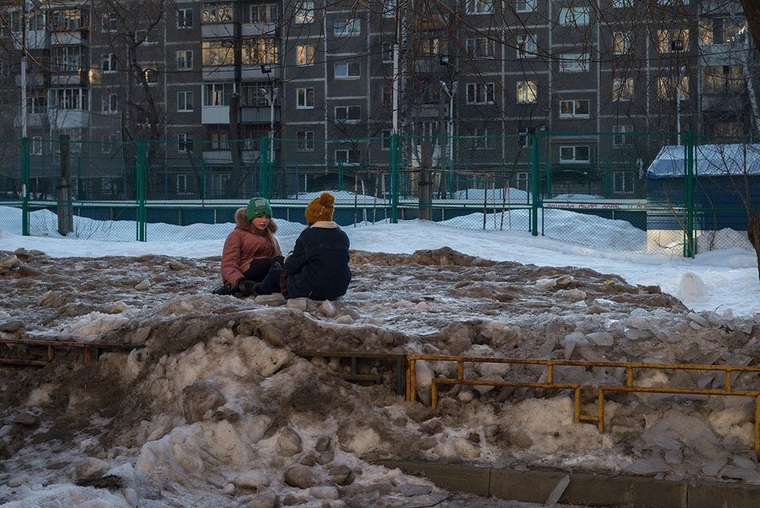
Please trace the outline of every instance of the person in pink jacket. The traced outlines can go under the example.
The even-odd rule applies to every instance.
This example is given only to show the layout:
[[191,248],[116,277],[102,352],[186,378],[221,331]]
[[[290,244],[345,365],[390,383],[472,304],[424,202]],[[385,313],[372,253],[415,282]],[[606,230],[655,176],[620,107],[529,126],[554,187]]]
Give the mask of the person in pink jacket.
[[250,294],[255,283],[261,282],[272,267],[282,264],[283,260],[280,247],[274,235],[278,227],[272,218],[271,204],[265,198],[255,197],[250,200],[247,207],[238,209],[235,214],[236,226],[229,234],[224,243],[221,260],[221,273],[224,285],[212,291],[216,294],[228,295],[237,293]]

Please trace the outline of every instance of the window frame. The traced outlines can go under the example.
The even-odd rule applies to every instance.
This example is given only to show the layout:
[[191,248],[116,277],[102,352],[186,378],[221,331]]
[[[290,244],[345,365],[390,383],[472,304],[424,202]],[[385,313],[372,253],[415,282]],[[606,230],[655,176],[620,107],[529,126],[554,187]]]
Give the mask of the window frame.
[[299,152],[315,152],[315,131],[297,131],[296,135],[297,137],[297,146],[296,150]]
[[177,11],[177,29],[180,30],[189,29],[193,28],[193,8],[179,8]]
[[[466,90],[466,104],[471,105],[489,105],[495,103],[495,84],[491,82],[486,83],[480,82],[474,83],[467,83]],[[483,100],[478,99],[482,94]]]
[[516,81],[516,100],[517,104],[536,104],[538,101],[538,82],[533,80]]
[[591,22],[591,9],[587,6],[572,6],[568,7],[561,7],[559,16],[558,25],[566,27],[575,27],[588,26]]
[[[560,99],[559,110],[559,119],[573,119],[575,118],[586,119],[591,117],[590,112],[590,99]],[[572,113],[563,113],[563,104],[567,103],[572,103]],[[586,113],[578,113],[578,106],[583,103],[587,104],[586,105]]]
[[[346,149],[342,148],[340,149],[335,149],[334,154],[334,160],[336,165],[341,164],[345,167],[346,166],[356,166],[360,165],[361,161],[361,156],[362,154],[360,149]],[[345,153],[345,160],[338,160],[344,158],[338,156],[339,153]],[[355,155],[355,160],[350,156],[353,154]]]
[[[361,64],[358,62],[335,62],[333,68],[333,75],[334,79],[339,80],[355,80],[361,78]],[[345,73],[340,73],[339,75],[338,68],[345,68]]]
[[[194,112],[194,91],[190,90],[184,90],[180,91],[177,91],[177,113],[187,113]],[[181,100],[180,97],[184,97]],[[182,105],[184,107],[179,107]]]
[[[559,164],[591,164],[591,145],[560,145],[558,148]],[[570,159],[563,157],[563,151],[567,149],[571,149],[573,153],[572,158]],[[584,149],[587,153],[587,157],[584,159],[578,159],[578,153],[579,149]]]
[[[362,114],[361,105],[340,105],[334,107],[334,121],[347,124],[354,124],[361,121]],[[338,114],[340,110],[342,113]]]
[[[182,72],[189,71],[193,70],[194,60],[194,54],[193,50],[181,50],[176,52],[176,58],[177,70]],[[189,59],[185,57],[189,55]]]
[[315,87],[303,87],[295,89],[296,95],[296,109],[300,110],[309,109],[314,109],[315,95]]

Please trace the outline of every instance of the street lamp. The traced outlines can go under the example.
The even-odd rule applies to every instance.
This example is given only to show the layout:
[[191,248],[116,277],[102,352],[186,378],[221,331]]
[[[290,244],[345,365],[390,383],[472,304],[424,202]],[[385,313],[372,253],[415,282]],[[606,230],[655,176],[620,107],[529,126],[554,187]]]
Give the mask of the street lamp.
[[270,166],[273,162],[274,158],[273,154],[274,134],[274,105],[279,93],[279,87],[273,87],[271,92],[264,88],[260,88],[261,93],[267,101],[270,107],[270,123],[269,136],[268,159]]
[[447,155],[449,164],[451,165],[453,160],[453,146],[454,124],[453,113],[454,99],[458,86],[458,82],[454,81],[450,90],[444,80],[440,80],[440,84],[443,90],[449,96],[449,103],[447,125],[447,130],[448,144],[447,149],[448,153]]
[[681,67],[678,72],[677,78],[676,89],[676,96],[677,106],[676,110],[677,120],[677,145],[680,146],[681,144],[681,102],[683,98],[682,82],[686,71],[685,67]]

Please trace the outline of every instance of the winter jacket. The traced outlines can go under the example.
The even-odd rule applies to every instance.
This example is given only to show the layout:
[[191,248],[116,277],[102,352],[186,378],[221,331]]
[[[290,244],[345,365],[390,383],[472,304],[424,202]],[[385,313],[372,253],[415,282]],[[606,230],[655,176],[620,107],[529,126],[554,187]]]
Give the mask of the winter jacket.
[[236,286],[239,281],[244,278],[243,273],[247,271],[254,260],[268,257],[281,256],[280,246],[274,236],[277,229],[275,221],[270,219],[267,229],[262,232],[255,229],[246,217],[246,208],[239,208],[235,214],[236,226],[226,239],[224,245],[222,253],[221,272],[224,283]]
[[296,240],[293,252],[285,260],[284,268],[287,275],[287,290],[289,298],[306,297],[317,300],[332,300],[345,294],[351,279],[351,272],[349,266],[349,237],[332,221],[319,221],[304,230]]

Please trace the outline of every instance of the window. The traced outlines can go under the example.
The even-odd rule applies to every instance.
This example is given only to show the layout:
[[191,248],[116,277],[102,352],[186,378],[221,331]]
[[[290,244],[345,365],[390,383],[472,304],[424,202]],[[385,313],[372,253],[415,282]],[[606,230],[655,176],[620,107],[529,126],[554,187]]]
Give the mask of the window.
[[383,105],[391,105],[393,100],[393,85],[389,84],[383,84],[381,94],[382,92],[382,98],[381,100]]
[[579,100],[560,100],[560,107],[559,118],[589,118],[589,100],[581,99]]
[[532,134],[534,134],[535,130],[528,127],[519,127],[517,134],[517,142],[519,147],[524,148],[529,148],[533,146],[533,139]]
[[343,36],[352,36],[360,34],[361,30],[360,27],[361,27],[359,19],[336,19],[333,23],[334,35],[338,37]]
[[495,53],[495,46],[494,41],[486,38],[474,38],[466,40],[466,47],[467,53],[470,58],[493,58]]
[[590,147],[586,145],[582,145],[578,146],[559,146],[560,163],[574,163],[578,164],[590,162]]
[[660,5],[670,6],[689,5],[689,0],[657,0]]
[[489,137],[488,129],[486,127],[474,129],[473,149],[477,149],[482,150],[490,149],[494,148],[494,141],[493,137]]
[[494,100],[494,83],[471,83],[467,85],[467,104],[493,104]]
[[204,85],[204,106],[228,106],[230,103],[230,99],[234,91],[234,83],[209,83]]
[[531,12],[535,10],[537,1],[535,0],[515,0],[515,8],[516,12],[521,13]]
[[514,176],[515,180],[515,188],[527,191],[528,189],[528,183],[529,181],[527,172],[516,172]]
[[30,153],[32,155],[42,155],[43,151],[43,147],[44,143],[42,138],[38,136],[34,136],[31,140]]
[[441,54],[441,42],[440,38],[430,36],[426,37],[422,37],[419,41],[419,51],[421,56],[426,57],[436,56]]
[[534,81],[517,81],[517,102],[521,104],[531,104],[537,102],[537,83]]
[[724,94],[740,92],[744,90],[744,83],[745,81],[741,66],[710,66],[702,69],[702,91],[706,94]]
[[202,62],[204,66],[214,66],[233,65],[234,59],[232,44],[228,41],[202,41]]
[[613,128],[613,137],[612,141],[613,147],[621,147],[632,143],[632,138],[631,134],[633,131],[633,125],[614,125]]
[[632,194],[634,191],[634,173],[630,171],[613,171],[613,192],[620,194]]
[[612,95],[612,101],[629,101],[634,99],[634,78],[613,78]]
[[259,37],[251,39],[246,39],[242,41],[241,59],[243,65],[256,65],[264,63],[277,63],[278,59],[278,53],[275,39],[271,37]]
[[294,17],[294,22],[298,24],[310,23],[314,21],[315,17],[315,3],[312,1],[301,1],[299,5],[295,8]]
[[589,56],[585,53],[566,53],[561,58],[559,62],[559,71],[567,73],[576,72],[587,72],[589,69]]
[[622,54],[626,54],[630,52],[631,48],[631,36],[630,32],[613,32],[613,53],[618,55]]
[[201,14],[203,23],[222,23],[231,22],[233,19],[233,3],[217,3],[215,4],[207,4],[203,5]]
[[181,91],[177,93],[177,112],[192,112],[194,109],[193,101],[194,103],[194,95],[193,91]]
[[662,53],[687,51],[689,46],[689,29],[669,29],[665,30],[657,30],[658,51]]
[[689,98],[689,76],[681,76],[679,86],[679,79],[675,76],[662,76],[658,78],[657,84],[658,98],[666,100],[684,100]]
[[117,66],[116,57],[114,53],[108,53],[104,54],[102,58],[101,69],[103,73],[113,73],[117,71]]
[[392,131],[388,130],[382,130],[381,133],[381,150],[386,151],[391,150],[391,139]]
[[256,24],[273,24],[277,22],[278,18],[278,4],[257,4],[251,5],[250,12],[250,22]]
[[382,16],[385,18],[395,18],[397,5],[397,0],[382,0]]
[[296,105],[297,109],[314,109],[314,88],[298,88],[296,91],[297,98]]
[[208,132],[208,138],[209,142],[207,145],[209,149],[214,150],[229,150],[229,133],[226,129],[226,127],[218,127],[216,128],[211,128]]
[[188,176],[183,174],[178,174],[180,175],[176,175],[176,194],[185,194],[189,193],[188,186]]
[[113,93],[111,94],[107,94],[102,97],[102,112],[105,113],[112,114],[118,112],[117,94]]
[[211,192],[213,196],[217,197],[221,197],[226,195],[226,191],[229,182],[231,178],[231,175],[226,173],[215,173],[211,175]]
[[73,72],[78,72],[87,67],[87,59],[83,47],[79,46],[56,46],[51,49],[51,63],[53,71],[62,73]]
[[590,9],[586,6],[581,7],[573,7],[561,8],[560,11],[559,24],[565,26],[584,26],[589,24],[590,16]]
[[101,20],[103,32],[113,32],[117,31],[118,25],[118,18],[116,12],[108,12],[102,14]]
[[353,149],[340,149],[335,151],[335,160],[336,164],[351,165],[357,165],[360,163],[361,155],[361,151]]
[[51,10],[50,13],[51,31],[71,31],[78,30],[86,26],[88,21],[84,12],[79,9],[74,8],[72,9],[63,9]]
[[467,0],[466,4],[467,6],[467,14],[486,14],[494,12],[493,0]]
[[536,38],[535,34],[522,34],[517,36],[517,54],[518,58],[531,58],[537,56],[537,45]]
[[182,8],[177,10],[177,29],[185,29],[192,28],[193,24],[193,12],[191,8]]
[[297,131],[297,150],[303,152],[310,152],[314,151],[314,142],[315,136],[313,131]]
[[51,101],[54,107],[63,110],[80,110],[89,111],[88,95],[88,90],[80,88],[66,88],[62,89],[51,89],[50,92]]
[[394,51],[392,43],[384,42],[382,45],[382,59],[383,63],[392,63],[393,59]]
[[45,90],[39,89],[31,89],[29,93],[27,100],[28,104],[28,114],[32,114],[47,113],[47,98]]
[[298,65],[309,65],[313,64],[315,52],[315,48],[310,45],[298,45],[296,49],[296,59]]
[[700,21],[700,29],[699,36],[701,45],[734,44],[738,43],[741,44],[746,43],[747,31],[746,21],[742,19],[738,20],[734,18],[713,18]]
[[159,80],[158,70],[154,69],[147,69],[144,71],[145,79],[148,85],[154,85],[158,84]]
[[337,79],[347,79],[356,78],[360,77],[360,70],[361,68],[358,62],[344,62],[340,63],[334,63],[334,77]]
[[182,51],[178,51],[176,54],[177,62],[177,70],[191,70],[193,67],[193,54],[192,50],[186,50]]
[[629,8],[633,7],[633,4],[634,0],[612,0],[612,7],[615,8]]
[[339,122],[353,123],[358,122],[361,118],[361,106],[335,106],[335,120]]

